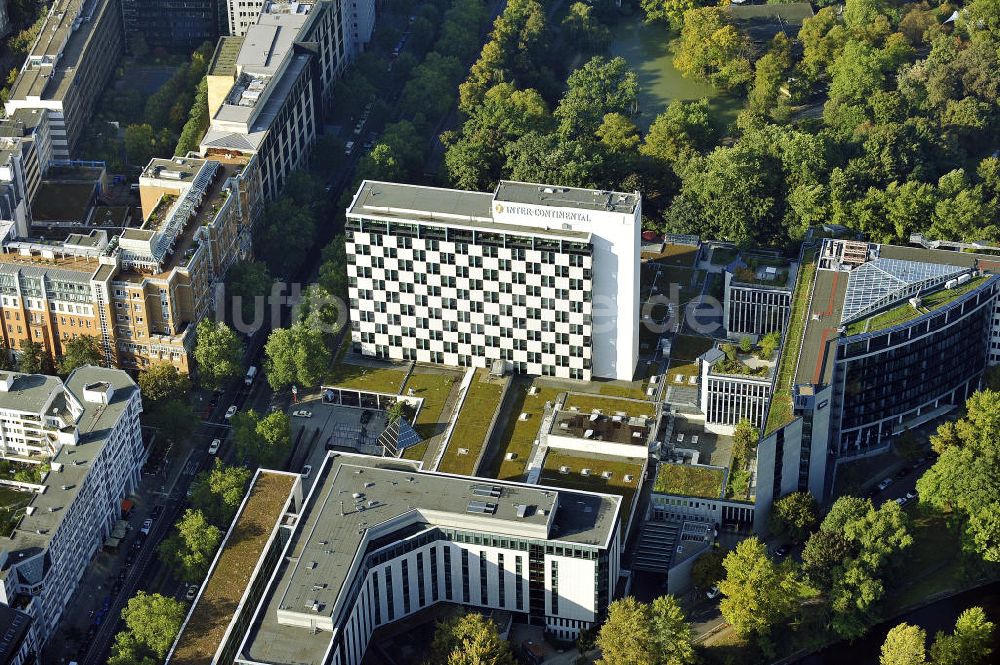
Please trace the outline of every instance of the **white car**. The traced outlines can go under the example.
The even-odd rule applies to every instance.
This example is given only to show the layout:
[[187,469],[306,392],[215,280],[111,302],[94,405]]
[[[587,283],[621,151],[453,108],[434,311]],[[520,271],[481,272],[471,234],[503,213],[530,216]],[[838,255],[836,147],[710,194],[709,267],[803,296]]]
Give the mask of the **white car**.
[[309,410],[297,410],[292,413],[293,417],[311,418],[312,414]]
[[714,599],[718,597],[721,593],[718,586],[714,586],[706,592],[707,599]]
[[237,406],[232,404],[227,410],[224,417],[227,420],[231,419],[237,412]]
[[193,601],[198,593],[199,586],[195,584],[189,584],[186,592],[185,597],[187,601]]
[[308,465],[304,465],[302,469],[301,474],[304,479],[309,477],[310,474],[312,469],[312,466],[307,464]]
[[147,518],[143,523],[140,530],[142,534],[147,535],[149,534],[153,523],[152,519]]
[[914,500],[918,498],[918,493],[915,489],[907,492],[905,496],[908,501],[910,501]]
[[213,439],[208,449],[208,453],[211,455],[217,454],[221,445],[221,440],[217,438]]
[[887,477],[881,481],[878,485],[878,490],[883,491],[893,483],[893,479],[891,477]]

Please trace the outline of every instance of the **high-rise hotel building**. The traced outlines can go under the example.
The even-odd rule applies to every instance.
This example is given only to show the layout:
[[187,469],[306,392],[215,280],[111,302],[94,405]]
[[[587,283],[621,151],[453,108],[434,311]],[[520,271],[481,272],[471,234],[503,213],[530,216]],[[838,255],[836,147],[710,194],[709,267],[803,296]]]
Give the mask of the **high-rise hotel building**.
[[499,360],[518,372],[585,380],[597,377],[632,380],[637,360],[639,313],[639,234],[641,226],[641,196],[637,194],[502,181],[494,193],[470,192],[364,180],[347,211],[346,243],[353,344],[363,355],[460,366],[486,367]]

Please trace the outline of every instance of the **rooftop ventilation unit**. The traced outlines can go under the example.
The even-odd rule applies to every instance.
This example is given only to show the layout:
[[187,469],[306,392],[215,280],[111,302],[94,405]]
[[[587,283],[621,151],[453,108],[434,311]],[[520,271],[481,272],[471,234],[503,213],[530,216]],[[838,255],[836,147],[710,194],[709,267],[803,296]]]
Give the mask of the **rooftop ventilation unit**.
[[470,501],[467,507],[467,512],[473,514],[494,515],[498,507],[496,503],[485,502],[483,501],[473,500],[475,501]]
[[472,493],[477,496],[499,498],[502,494],[502,489],[500,486],[492,485],[475,485],[472,489]]

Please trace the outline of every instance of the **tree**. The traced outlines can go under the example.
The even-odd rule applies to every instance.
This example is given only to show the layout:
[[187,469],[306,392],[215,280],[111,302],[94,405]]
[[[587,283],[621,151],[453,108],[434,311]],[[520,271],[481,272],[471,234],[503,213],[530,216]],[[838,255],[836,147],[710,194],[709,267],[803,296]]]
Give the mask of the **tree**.
[[737,635],[745,639],[752,637],[766,643],[774,627],[788,618],[794,608],[797,595],[797,583],[793,573],[789,568],[780,566],[768,558],[765,545],[754,536],[743,541],[727,555],[723,562],[727,577],[718,584],[724,597],[720,604],[720,611]]
[[318,284],[334,296],[346,300],[348,293],[348,282],[346,272],[347,261],[346,256],[345,237],[341,234],[334,237],[332,241],[323,250],[321,257],[322,262],[319,268]]
[[957,619],[954,632],[949,635],[939,630],[931,647],[931,659],[934,665],[986,665],[992,652],[991,641],[994,626],[993,622],[989,621],[983,608],[974,606],[964,611]]
[[193,433],[198,420],[197,416],[190,405],[180,399],[168,399],[155,404],[154,408],[149,411],[149,424],[160,431],[161,435],[174,442],[179,442],[188,439]]
[[645,13],[646,22],[664,21],[672,31],[678,31],[682,28],[684,14],[689,10],[703,6],[707,3],[703,0],[640,0],[640,5]]
[[27,374],[54,374],[51,359],[45,349],[40,343],[29,340],[22,340],[20,354],[18,360],[18,371]]
[[150,650],[156,659],[163,660],[181,627],[186,613],[186,607],[182,602],[170,597],[138,591],[127,603],[121,612],[127,631],[133,636],[136,643]]
[[726,553],[719,549],[713,549],[697,557],[692,567],[692,581],[695,587],[702,590],[707,590],[717,585],[724,578],[726,573],[723,565],[723,561]]
[[243,346],[236,333],[223,322],[213,322],[205,317],[197,326],[194,356],[197,363],[201,382],[211,388],[221,388],[225,383],[238,377],[243,373],[242,361]]
[[758,343],[760,357],[766,359],[770,359],[777,350],[781,343],[781,333],[776,331],[775,331],[762,336]]
[[140,642],[132,632],[126,629],[116,634],[107,663],[107,665],[158,665],[159,661],[152,653],[150,649]]
[[192,483],[191,502],[192,507],[202,512],[209,522],[221,528],[226,527],[232,522],[238,508],[244,497],[251,473],[248,468],[240,466],[227,466],[217,457],[212,469],[198,474]]
[[500,638],[496,625],[491,620],[478,613],[471,613],[438,622],[430,650],[429,665],[514,665],[514,660],[510,652],[509,644]]
[[601,124],[597,129],[595,134],[605,148],[614,153],[630,154],[634,152],[640,143],[638,128],[627,116],[619,113],[609,113],[604,116]]
[[162,542],[159,548],[161,558],[177,578],[189,583],[199,583],[205,578],[222,538],[222,533],[219,528],[209,523],[204,514],[200,510],[188,509],[175,525],[175,531]]
[[635,113],[638,101],[638,82],[636,74],[630,69],[624,58],[616,57],[610,60],[600,56],[596,56],[571,73],[567,81],[567,89],[553,115],[559,122],[559,134],[567,138],[593,137],[606,113],[615,113],[630,116]]
[[809,492],[802,491],[789,494],[774,502],[770,518],[772,531],[790,539],[794,542],[801,542],[806,539],[819,523],[819,507],[816,501]]
[[656,159],[667,165],[677,164],[696,154],[708,149],[714,142],[717,136],[717,129],[713,122],[707,99],[690,102],[675,100],[668,105],[666,111],[657,116],[648,131],[640,150],[643,155]]
[[124,135],[124,144],[128,162],[135,166],[146,165],[159,151],[158,137],[152,126],[147,123],[135,125],[130,125],[125,128]]
[[507,150],[507,167],[511,179],[526,182],[536,182],[562,186],[586,187],[590,188],[596,185],[601,164],[600,158],[586,143],[572,139],[564,140],[556,133],[541,135],[533,132],[525,135],[509,146]]
[[197,151],[201,140],[207,131],[210,120],[209,116],[207,90],[207,78],[203,78],[198,86],[194,102],[190,109],[189,114],[178,139],[174,154],[183,156],[192,151]]
[[337,333],[346,324],[346,304],[343,299],[336,296],[320,284],[311,284],[304,291],[296,309],[296,321],[304,323],[305,325],[318,331],[328,338]]
[[685,11],[680,45],[674,58],[674,66],[686,77],[708,82],[717,87],[726,90],[740,89],[749,83],[753,75],[750,60],[752,49],[748,36],[731,24],[728,13],[720,7],[704,7]]
[[656,665],[655,639],[650,618],[649,607],[629,595],[613,602],[609,605],[607,619],[601,628],[597,638],[597,645],[602,655],[597,665]]
[[273,281],[265,263],[260,261],[247,261],[241,260],[232,265],[226,276],[227,287],[233,307],[232,317],[236,317],[236,298],[239,298],[241,323],[247,325],[252,322],[254,326],[258,325],[258,313],[261,323],[266,315],[267,296],[270,292]]
[[675,597],[670,594],[655,599],[650,606],[651,626],[658,665],[691,665],[697,661],[692,641],[692,629]]
[[812,534],[807,541],[802,554],[802,570],[810,582],[821,589],[828,590],[832,587],[835,570],[847,557],[850,552],[850,546],[847,540],[838,532],[820,530]]
[[[992,563],[1000,562],[1000,548],[997,544],[1000,526],[995,516],[997,507],[1000,503],[1000,478],[995,471],[1000,465],[1000,392],[985,390],[973,394],[966,402],[966,415],[951,427],[941,428],[932,440],[935,449],[943,448],[937,461],[916,483],[921,502],[943,511],[952,511],[963,530],[963,547]],[[944,448],[944,432],[951,438]]]
[[734,466],[738,468],[745,466],[750,462],[753,452],[757,445],[759,437],[758,431],[749,419],[743,417],[737,424],[734,429],[733,436],[733,458],[738,461]]
[[900,623],[889,631],[881,648],[880,665],[925,665],[926,661],[925,652],[926,633],[922,628],[905,623]]
[[316,386],[323,375],[332,364],[332,356],[324,338],[324,330],[320,329],[318,321],[298,321],[289,328],[278,328],[271,333],[265,346],[267,360],[265,365],[269,384],[275,389],[294,384],[305,386]]
[[[264,212],[264,228],[255,243],[255,253],[263,259],[271,272],[278,275],[290,275],[304,260],[308,251],[313,245],[315,233],[315,216],[310,208],[286,194],[279,199],[267,205]],[[366,159],[374,155],[374,151]]]
[[280,461],[290,448],[290,420],[284,412],[278,411],[263,417],[251,408],[250,410],[237,414],[232,418],[233,439],[237,454],[253,466],[262,466]]
[[139,372],[138,382],[144,402],[149,405],[154,405],[169,400],[185,401],[191,388],[190,379],[186,374],[182,374],[175,366],[167,362],[156,362]]
[[753,348],[753,342],[749,336],[742,336],[739,341],[739,347],[741,352],[745,353],[749,353]]
[[81,335],[67,341],[63,346],[63,355],[59,362],[59,373],[67,375],[78,367],[89,365],[100,366],[104,356],[97,338],[89,335]]
[[610,40],[611,34],[608,28],[601,24],[600,20],[594,16],[594,7],[582,2],[574,2],[570,7],[561,25],[571,44],[582,46],[593,52],[602,50]]

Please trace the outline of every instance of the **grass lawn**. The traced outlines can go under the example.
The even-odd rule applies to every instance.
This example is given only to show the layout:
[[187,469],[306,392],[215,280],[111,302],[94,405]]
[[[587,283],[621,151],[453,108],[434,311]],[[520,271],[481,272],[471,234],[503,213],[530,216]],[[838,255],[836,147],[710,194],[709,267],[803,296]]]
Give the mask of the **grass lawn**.
[[774,393],[769,409],[764,436],[788,424],[793,418],[791,391],[796,371],[801,345],[802,336],[808,317],[807,308],[816,270],[815,253],[806,258],[798,273],[792,299],[792,307],[787,328],[784,348],[780,359]]
[[[575,453],[559,451],[550,448],[544,460],[540,484],[579,490],[620,495],[623,499],[622,525],[626,524],[636,490],[640,486],[643,467],[643,462],[629,462],[619,459],[585,457]],[[609,470],[613,476],[609,479],[603,478],[601,474]],[[582,476],[581,471],[585,468],[590,469],[590,476]],[[564,474],[560,472],[560,467],[568,467],[568,472]],[[625,483],[625,475],[631,475],[631,482]]]
[[674,382],[677,374],[683,375],[686,381],[688,376],[700,376],[700,370],[697,361],[698,357],[713,347],[714,342],[711,338],[705,337],[685,335],[675,335],[672,341],[670,358],[671,360],[667,374],[668,383]]
[[[503,448],[503,457],[497,477],[504,480],[522,480],[524,475],[533,443],[537,436],[544,410],[544,406],[547,401],[553,402],[563,389],[539,386],[538,394],[528,395],[528,385],[522,383],[512,385],[510,391],[512,397],[515,401],[509,415],[509,420],[503,425],[504,429],[500,441]],[[522,412],[529,414],[528,420],[523,421],[518,418]],[[507,460],[506,456],[512,452],[517,457],[513,460]]]
[[426,452],[429,439],[434,436],[443,432],[447,425],[446,421],[442,423],[442,414],[445,404],[454,384],[461,380],[461,373],[444,370],[424,371],[416,368],[405,385],[403,393],[407,395],[413,390],[413,396],[424,400],[413,427],[423,440],[420,444],[407,449],[404,453],[404,458],[412,460],[421,460]]
[[907,573],[902,579],[903,587],[887,592],[884,615],[893,616],[909,606],[937,593],[956,587],[960,583],[961,567],[959,563],[962,553],[958,535],[947,525],[947,515],[912,502],[904,510],[910,517],[910,530],[915,542],[901,554],[905,558]]
[[688,464],[660,464],[654,486],[654,492],[717,499],[721,497],[724,489],[725,474],[722,469]]
[[574,406],[584,413],[589,413],[598,408],[606,415],[613,415],[617,412],[623,412],[631,416],[645,416],[651,419],[655,414],[655,405],[649,402],[641,403],[597,395],[572,393],[567,398],[563,408],[567,410]]
[[210,662],[221,642],[225,631],[250,580],[251,574],[275,525],[291,489],[293,480],[291,476],[263,472],[258,478],[251,490],[250,496],[238,518],[219,558],[206,583],[201,596],[179,641],[171,662],[180,665],[193,665]]
[[328,375],[325,380],[325,384],[347,388],[392,394],[397,394],[406,375],[406,370],[398,366],[372,367],[340,362]]
[[645,400],[647,397],[644,387],[646,381],[651,370],[646,366],[641,361],[638,370],[639,375],[646,374],[641,380],[633,382],[633,385],[623,385],[607,383],[602,383],[598,380],[592,381],[592,385],[599,385],[599,394],[611,397],[638,399]]
[[12,533],[15,526],[19,519],[23,516],[25,507],[30,503],[35,493],[18,491],[6,486],[0,486],[0,535],[4,536],[8,536]]
[[667,243],[662,252],[655,254],[649,254],[643,255],[651,262],[655,262],[662,265],[667,265],[683,267],[693,267],[699,250],[698,246],[671,244]]
[[[438,470],[442,472],[468,475],[473,473],[475,464],[485,443],[487,432],[492,418],[500,402],[503,385],[500,381],[494,383],[483,380],[489,375],[487,369],[477,369],[462,406],[447,449],[441,459]],[[467,449],[469,453],[462,455],[458,454],[459,447]]]
[[712,249],[710,260],[713,265],[723,266],[727,265],[737,258],[739,250],[735,248],[723,247],[716,247]]
[[989,274],[973,279],[964,284],[952,289],[943,289],[932,293],[922,298],[920,309],[914,309],[907,301],[889,310],[848,325],[846,335],[852,335],[880,331],[907,322],[947,304],[981,285],[985,280],[990,279]]

